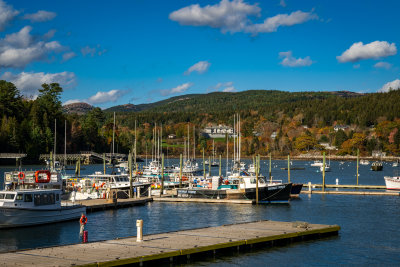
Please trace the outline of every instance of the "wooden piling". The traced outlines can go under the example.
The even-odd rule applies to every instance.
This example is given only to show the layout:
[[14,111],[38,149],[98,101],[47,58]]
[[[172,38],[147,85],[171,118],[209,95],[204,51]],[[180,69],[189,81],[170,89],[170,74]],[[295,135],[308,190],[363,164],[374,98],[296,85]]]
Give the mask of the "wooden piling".
[[357,165],[356,170],[357,168],[356,175],[356,179],[357,179],[356,183],[358,186],[359,182],[359,149],[357,149]]
[[323,170],[322,174],[323,178],[323,182],[322,191],[325,191],[325,165],[326,161],[325,156],[325,152],[323,152]]
[[290,155],[288,155],[288,183],[290,183]]

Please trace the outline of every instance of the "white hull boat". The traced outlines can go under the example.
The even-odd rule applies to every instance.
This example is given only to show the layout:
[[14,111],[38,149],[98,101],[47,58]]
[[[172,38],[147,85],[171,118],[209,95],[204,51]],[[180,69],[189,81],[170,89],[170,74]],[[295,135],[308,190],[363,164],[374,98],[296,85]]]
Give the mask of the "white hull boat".
[[82,213],[86,214],[86,207],[79,205],[61,205],[61,190],[47,189],[37,189],[35,190],[26,190],[4,191],[0,191],[0,228],[7,228],[45,224],[76,219],[79,219]]
[[389,176],[385,176],[384,178],[386,186],[386,189],[391,190],[400,190],[400,176],[392,176],[394,177]]
[[322,162],[318,160],[314,161],[314,162],[310,164],[310,166],[315,167],[319,167],[323,166],[323,162]]

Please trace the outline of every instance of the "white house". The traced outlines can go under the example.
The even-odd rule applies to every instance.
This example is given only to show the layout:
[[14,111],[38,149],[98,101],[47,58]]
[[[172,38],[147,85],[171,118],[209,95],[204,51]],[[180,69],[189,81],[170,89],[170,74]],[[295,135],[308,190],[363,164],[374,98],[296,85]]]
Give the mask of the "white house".
[[204,128],[202,132],[204,136],[212,138],[222,138],[226,137],[226,134],[228,134],[230,138],[234,136],[234,132],[232,127],[223,125],[219,125],[217,126],[211,126]]

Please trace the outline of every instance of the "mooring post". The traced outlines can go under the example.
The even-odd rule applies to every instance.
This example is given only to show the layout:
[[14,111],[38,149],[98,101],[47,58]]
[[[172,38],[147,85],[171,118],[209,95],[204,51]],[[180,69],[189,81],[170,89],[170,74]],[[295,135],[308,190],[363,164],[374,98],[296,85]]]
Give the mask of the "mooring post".
[[290,183],[290,155],[288,155],[288,183]]
[[356,175],[357,177],[356,176],[357,180],[357,186],[359,183],[359,149],[357,149],[357,171]]
[[206,176],[206,172],[205,161],[204,148],[203,149],[203,177],[205,180]]
[[271,165],[272,161],[272,157],[270,152],[269,157],[269,178],[271,183],[272,181],[272,172],[271,174],[272,167]]
[[221,167],[222,163],[221,165],[222,160],[221,157],[221,153],[219,156],[219,177],[223,176],[222,175],[222,165]]
[[323,172],[322,174],[323,178],[322,191],[325,192],[325,165],[326,161],[325,156],[325,152],[323,152]]
[[143,240],[143,220],[137,220],[136,224],[137,228],[137,242],[142,242]]
[[308,186],[310,194],[312,191],[312,189],[311,182],[308,182]]
[[209,173],[208,174],[210,178],[211,175],[211,164],[212,166],[211,162],[211,158],[209,155]]

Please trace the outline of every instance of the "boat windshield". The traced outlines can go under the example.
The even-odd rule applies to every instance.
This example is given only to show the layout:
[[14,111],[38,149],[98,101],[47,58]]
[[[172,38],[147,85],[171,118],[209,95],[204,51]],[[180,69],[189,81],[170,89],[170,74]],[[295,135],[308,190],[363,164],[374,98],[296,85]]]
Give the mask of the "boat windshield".
[[4,200],[5,199],[10,200],[14,200],[15,196],[15,194],[5,194]]

